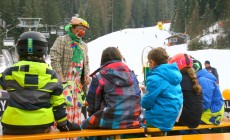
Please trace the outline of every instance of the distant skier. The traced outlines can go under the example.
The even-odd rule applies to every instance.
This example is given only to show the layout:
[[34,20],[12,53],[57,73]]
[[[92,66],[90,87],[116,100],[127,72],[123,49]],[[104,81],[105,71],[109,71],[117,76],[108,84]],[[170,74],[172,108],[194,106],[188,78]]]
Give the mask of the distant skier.
[[211,67],[210,62],[209,60],[206,60],[204,66],[205,64],[205,68],[206,68],[208,72],[212,73],[217,79],[216,83],[219,85],[219,77],[217,71],[217,69],[213,67]]

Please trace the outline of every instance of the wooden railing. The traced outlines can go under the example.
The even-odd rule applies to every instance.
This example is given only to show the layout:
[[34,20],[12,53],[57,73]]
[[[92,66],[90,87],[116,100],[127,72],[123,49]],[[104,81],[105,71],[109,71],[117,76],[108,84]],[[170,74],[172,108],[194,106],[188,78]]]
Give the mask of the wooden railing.
[[[115,136],[115,139],[121,139],[120,135],[121,136],[123,134],[128,134],[147,133],[160,132],[162,131],[158,128],[152,128],[148,127],[147,129],[142,128],[130,129],[111,130],[106,129],[86,129],[77,131],[61,132],[55,132],[39,134],[29,135],[4,135],[0,136],[0,140],[29,140],[46,139],[65,138],[81,137],[98,136]],[[200,125],[196,128],[192,128],[192,129],[185,126],[174,126],[172,130],[172,131],[187,130],[201,129],[210,128],[210,129],[215,128],[219,128],[230,127],[230,121],[224,121],[219,125]],[[198,139],[194,139],[192,140],[196,140]]]

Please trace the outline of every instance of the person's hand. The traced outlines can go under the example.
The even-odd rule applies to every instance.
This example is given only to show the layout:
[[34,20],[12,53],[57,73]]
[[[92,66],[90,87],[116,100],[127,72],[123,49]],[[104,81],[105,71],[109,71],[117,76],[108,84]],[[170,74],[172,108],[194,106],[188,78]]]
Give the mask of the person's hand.
[[147,94],[149,92],[145,89],[147,88],[143,85],[141,85],[139,86],[143,94]]
[[62,83],[66,83],[68,81],[64,79],[63,76],[60,76],[61,81]]
[[57,123],[57,127],[61,132],[66,131],[72,131],[77,130],[81,130],[80,126],[77,124],[72,123],[67,120],[68,121],[64,121],[67,123]]
[[86,77],[85,75],[84,84],[85,85],[89,85],[91,81],[91,78],[88,74]]
[[144,93],[146,91],[146,87],[143,85],[141,85],[139,86],[142,92]]
[[67,82],[64,78],[61,72],[57,72],[57,73],[59,77],[61,82],[63,83]]
[[61,79],[62,84],[63,83],[67,83],[67,81],[63,79]]

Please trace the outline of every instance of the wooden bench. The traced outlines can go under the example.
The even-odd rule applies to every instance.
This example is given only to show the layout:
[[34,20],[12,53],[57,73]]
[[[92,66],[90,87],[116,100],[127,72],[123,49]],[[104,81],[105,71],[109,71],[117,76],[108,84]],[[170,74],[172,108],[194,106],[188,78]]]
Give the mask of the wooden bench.
[[[172,130],[170,131],[174,131],[187,130],[195,130],[204,129],[208,129],[219,128],[230,127],[230,121],[225,119],[225,120],[222,121],[220,125],[208,125],[202,124],[197,127],[198,128],[190,128],[186,126],[174,126]],[[154,128],[148,127],[146,131],[147,133],[160,132],[162,131],[158,128]],[[167,135],[166,133],[165,135]]]
[[115,136],[115,139],[121,139],[120,135],[123,134],[129,134],[144,133],[144,129],[142,128],[139,128],[135,129],[127,129],[113,130],[95,129],[90,129],[77,131],[61,132],[54,132],[41,134],[27,135],[4,135],[0,136],[0,140],[16,140],[14,139],[21,140],[30,140],[47,139],[64,138],[81,137],[98,136]]
[[[137,128],[135,129],[126,129],[114,130],[96,129],[90,129],[78,131],[60,132],[54,132],[41,134],[27,135],[4,135],[0,136],[0,140],[2,139],[5,140],[16,140],[14,139],[21,140],[29,140],[46,139],[65,138],[80,137],[99,136],[115,136],[115,139],[120,139],[121,134],[131,134],[144,133],[146,129],[142,128]],[[224,121],[219,125],[200,125],[196,128],[189,128],[185,126],[174,126],[174,127],[172,130],[172,131],[187,130],[201,129],[210,128],[217,128],[230,127],[230,121]],[[158,128],[152,128],[148,127],[146,130],[147,133],[159,132],[163,132]]]
[[215,133],[217,134],[211,133],[213,134],[202,134],[186,135],[171,136],[161,137],[150,137],[138,138],[128,139],[131,140],[230,140],[230,133]]

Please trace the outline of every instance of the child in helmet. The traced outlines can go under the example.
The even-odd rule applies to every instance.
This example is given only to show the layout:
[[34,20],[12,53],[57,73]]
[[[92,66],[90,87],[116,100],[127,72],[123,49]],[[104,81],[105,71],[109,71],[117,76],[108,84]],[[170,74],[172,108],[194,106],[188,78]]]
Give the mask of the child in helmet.
[[202,93],[201,91],[202,89],[198,82],[194,69],[192,67],[193,64],[192,59],[189,55],[183,53],[179,53],[172,57],[171,58],[169,62],[170,63],[178,64],[177,65],[182,75],[182,80],[180,84],[182,89],[183,95],[183,105],[181,114],[178,116],[179,120],[177,121],[177,125],[184,125],[189,127],[190,128],[194,128],[198,127],[201,118],[202,112]]
[[181,88],[180,84],[182,77],[180,72],[176,64],[168,64],[168,55],[164,48],[159,47],[151,50],[148,54],[148,58],[149,66],[151,70],[147,76],[146,89],[145,93],[141,101],[141,106],[145,109],[145,115],[146,121],[148,126],[160,128],[163,131],[170,131],[173,127],[182,105],[183,100]]
[[202,123],[208,124],[212,124],[217,125],[221,122],[224,115],[224,102],[219,88],[217,84],[216,83],[216,78],[213,74],[209,73],[206,69],[202,69],[202,66],[199,60],[193,59],[193,67],[196,72],[197,77],[200,85],[202,86],[203,100],[203,111],[201,119]]
[[47,53],[48,47],[48,43],[44,35],[38,32],[30,31],[21,34],[19,38],[16,46],[19,57],[19,62],[15,63],[12,67],[6,69],[0,76],[0,88],[7,90],[10,95],[8,105],[6,109],[3,114],[1,122],[3,127],[3,134],[32,134],[49,132],[50,128],[53,124],[55,119],[58,123],[58,130],[63,131],[79,130],[80,127],[67,121],[66,116],[65,105],[66,107],[64,98],[62,94],[62,87],[61,82],[57,74],[49,65],[45,63],[43,56]]

